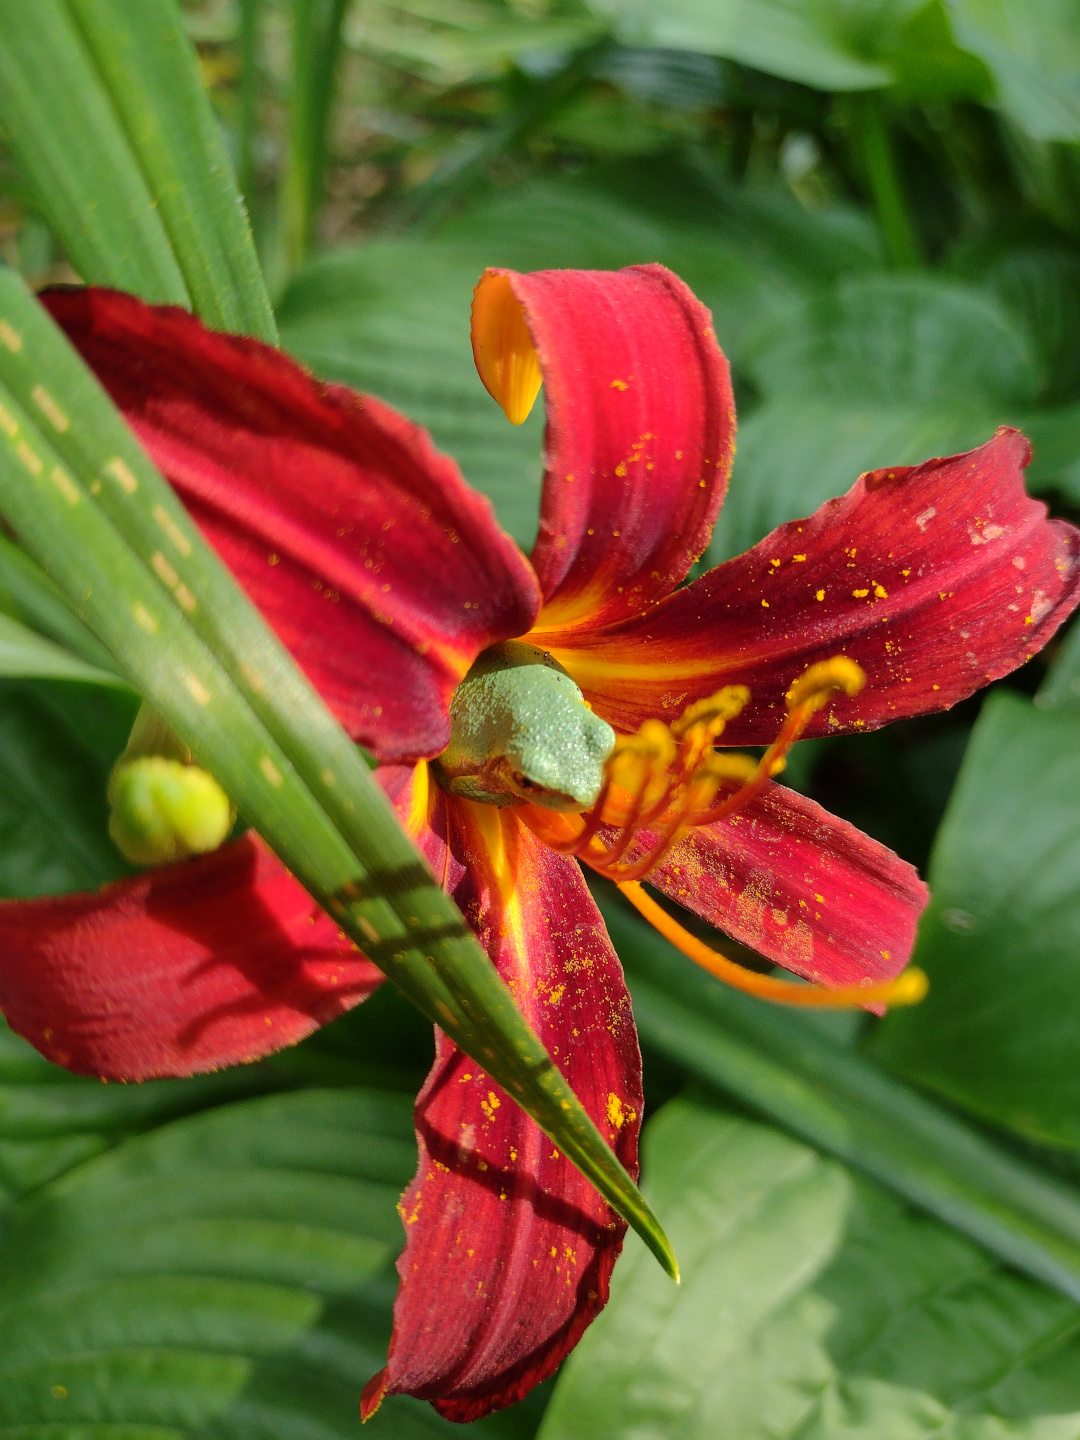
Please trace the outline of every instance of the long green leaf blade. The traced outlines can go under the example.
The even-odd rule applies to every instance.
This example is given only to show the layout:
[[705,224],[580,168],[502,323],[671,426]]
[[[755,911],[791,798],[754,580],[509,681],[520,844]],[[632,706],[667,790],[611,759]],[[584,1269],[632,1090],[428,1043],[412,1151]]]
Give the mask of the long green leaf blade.
[[174,0],[67,0],[68,8],[99,69],[110,98],[153,195],[196,312],[212,327],[251,334],[275,344],[276,328],[245,213],[220,130],[199,75],[196,58]]
[[115,680],[119,673],[115,659],[95,636],[75,617],[58,590],[24,550],[0,534],[0,609],[39,632],[99,671],[109,672]]
[[131,290],[149,301],[190,306],[190,296],[156,203],[94,65],[62,0],[0,0],[0,126],[43,214],[61,240],[74,266],[88,282]]

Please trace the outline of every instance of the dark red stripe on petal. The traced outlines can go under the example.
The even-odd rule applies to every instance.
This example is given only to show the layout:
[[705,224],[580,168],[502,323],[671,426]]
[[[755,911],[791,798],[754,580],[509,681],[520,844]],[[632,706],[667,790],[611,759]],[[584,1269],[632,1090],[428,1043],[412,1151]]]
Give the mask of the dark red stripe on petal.
[[434,450],[427,433],[380,402],[337,386],[322,386],[287,356],[256,341],[213,333],[181,309],[152,307],[115,292],[91,289],[48,293],[43,301],[87,360],[214,545],[353,736],[385,759],[439,753],[448,738],[446,710],[453,688],[482,648],[528,630],[540,602],[536,582],[525,558],[495,523],[489,501],[469,490],[453,461]]
[[0,1008],[11,1026],[54,1062],[74,1071],[122,1081],[186,1075],[259,1058],[297,1041],[366,998],[381,982],[382,974],[358,952],[258,837],[250,834],[209,855],[117,882],[93,893],[0,903]]
[[[429,1400],[449,1420],[470,1421],[518,1400],[556,1368],[607,1300],[610,1275],[626,1226],[536,1126],[480,1068],[439,1033],[436,1063],[418,1100],[416,1113],[420,1155],[418,1175],[401,1202],[407,1238],[384,1393],[409,1393]],[[507,811],[457,801],[434,794],[430,830],[421,846],[436,870],[447,872],[455,899],[483,942],[531,1023],[628,1170],[635,1175],[642,1102],[637,1041],[621,968],[576,863],[547,850]],[[407,821],[413,794],[399,773],[383,777]],[[382,1396],[381,1380],[368,1387],[369,1411]],[[442,862],[437,854],[449,822],[449,853]]]
[[805,978],[830,986],[891,979],[904,968],[912,950],[918,918],[929,897],[914,868],[882,845],[789,788],[773,783],[736,817],[691,830],[647,878],[650,884],[763,956]]
[[708,542],[726,487],[734,446],[735,417],[728,365],[716,342],[709,313],[676,276],[657,264],[617,271],[546,271],[523,275],[503,270],[522,304],[543,371],[547,409],[546,466],[539,536],[532,557],[547,602],[540,626],[575,626],[619,620],[663,595],[682,579]]
[[634,730],[647,716],[676,716],[686,704],[732,682],[750,687],[751,703],[725,731],[724,744],[763,744],[774,738],[783,717],[785,691],[811,663],[843,653],[866,671],[867,685],[856,697],[839,696],[810,722],[808,734],[875,727],[906,716],[945,709],[1022,664],[1042,647],[1080,601],[1080,532],[1070,525],[1046,519],[1046,506],[1025,495],[1022,472],[1029,455],[1028,442],[1017,431],[1002,429],[990,441],[968,454],[867,474],[842,498],[828,502],[811,517],[782,526],[753,549],[715,569],[635,620],[551,647],[601,714],[619,729]]

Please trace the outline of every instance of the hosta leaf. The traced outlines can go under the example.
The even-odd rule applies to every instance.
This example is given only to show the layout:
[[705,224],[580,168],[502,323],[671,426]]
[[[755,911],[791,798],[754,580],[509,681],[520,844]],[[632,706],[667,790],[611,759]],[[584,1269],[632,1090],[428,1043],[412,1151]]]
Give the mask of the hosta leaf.
[[1028,404],[1035,398],[1039,377],[1028,337],[989,295],[930,276],[865,276],[842,280],[833,292],[813,297],[762,334],[750,363],[755,380],[767,394],[822,394],[843,398],[922,404],[983,401],[992,406]]
[[[372,1091],[312,1091],[233,1104],[165,1126],[78,1167],[9,1210],[0,1253],[0,1437],[78,1435],[81,1440],[107,1440],[163,1433],[186,1440],[264,1440],[332,1440],[357,1434],[359,1389],[384,1360],[393,1290],[391,1263],[402,1238],[395,1204],[417,1161],[408,1098]],[[419,1402],[394,1398],[372,1423],[372,1434],[410,1440],[451,1434],[450,1426]],[[531,1434],[527,1414],[515,1433]]]
[[873,1053],[886,1063],[992,1121],[1047,1143],[1080,1148],[1080,1041],[1075,1018],[1080,975],[1080,891],[1076,885],[1080,853],[1080,731],[1074,711],[1040,709],[1018,696],[999,692],[987,702],[977,723],[932,858],[930,882],[934,900],[921,928],[917,959],[931,977],[930,994],[922,1006],[889,1015],[874,1038]]
[[958,43],[981,58],[993,74],[1001,107],[1036,140],[1080,141],[1080,39],[1074,6],[1066,0],[947,0]]
[[1080,259],[1075,250],[1059,243],[1015,243],[995,244],[991,241],[986,247],[975,246],[967,256],[957,256],[957,267],[965,278],[991,292],[1009,316],[1020,323],[1037,356],[1040,373],[1040,398],[1049,405],[1080,399],[1080,359],[1072,340],[1080,324]]
[[[729,495],[714,537],[712,553],[716,559],[740,552],[786,520],[810,513],[825,500],[845,492],[863,471],[887,465],[905,465],[971,448],[991,437],[997,425],[1023,418],[1038,387],[1038,373],[1025,325],[1013,319],[993,297],[969,287],[928,277],[866,275],[842,280],[834,289],[809,296],[785,315],[763,326],[746,350],[745,362],[767,399],[742,425]],[[1075,428],[1066,426],[1059,439],[1060,462],[1047,468],[1054,477],[1070,464]]]
[[880,32],[898,29],[919,0],[888,0],[882,4],[840,4],[833,0],[720,0],[672,0],[660,7],[649,0],[593,0],[594,9],[615,19],[618,34],[626,43],[692,50],[724,56],[768,73],[831,91],[864,90],[889,85],[892,73],[872,58],[880,42]]
[[997,422],[994,412],[975,404],[897,405],[885,401],[853,403],[825,397],[777,398],[769,400],[742,422],[728,495],[717,524],[709,553],[714,562],[741,553],[785,521],[812,513],[823,501],[846,492],[862,472],[888,465],[916,464],[931,456],[958,453],[991,438]]
[[672,1297],[661,1294],[635,1241],[613,1280],[611,1303],[567,1363],[541,1431],[542,1440],[743,1440],[859,1440],[863,1437],[948,1437],[958,1440],[1072,1440],[1080,1434],[1080,1307],[1001,1267],[955,1232],[914,1214],[867,1181],[854,1181],[799,1143],[699,1102],[678,1100],[666,1107],[647,1132],[646,1155],[652,1195],[686,1259],[684,1284]]
[[26,896],[90,889],[127,872],[127,867],[106,832],[108,813],[105,793],[110,767],[123,748],[135,712],[136,698],[127,691],[112,692],[79,683],[47,688],[0,679],[0,896]]

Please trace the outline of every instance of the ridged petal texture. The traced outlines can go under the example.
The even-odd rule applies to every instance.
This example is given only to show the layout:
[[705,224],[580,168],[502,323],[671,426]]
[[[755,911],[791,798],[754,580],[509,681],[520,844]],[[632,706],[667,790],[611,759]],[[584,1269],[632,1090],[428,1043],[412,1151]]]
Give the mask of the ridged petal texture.
[[255,834],[251,833],[210,855],[153,870],[88,893],[0,903],[0,1007],[11,1026],[57,1065],[112,1081],[192,1074],[257,1059],[299,1040],[365,999],[383,979]]
[[904,717],[945,709],[1020,665],[1044,645],[1080,599],[1080,532],[1064,522],[1046,520],[1046,506],[1026,496],[1022,479],[1030,448],[1018,431],[1002,429],[988,443],[966,454],[865,474],[842,498],[830,501],[807,519],[787,523],[751,549],[623,623],[549,639],[548,643],[600,714],[620,730],[635,730],[645,718],[671,713],[729,683],[749,686],[751,703],[724,733],[725,745],[769,743],[781,725],[787,688],[813,662],[843,653],[863,667],[868,683],[855,697],[840,696],[813,719],[807,734],[874,728]]
[[481,649],[529,629],[540,602],[536,582],[526,559],[495,522],[489,502],[468,488],[453,461],[435,451],[427,433],[377,400],[317,382],[294,361],[258,341],[212,332],[181,309],[149,306],[118,292],[90,290],[47,292],[42,300],[87,361],[214,546],[354,738],[385,760],[438,754],[448,739],[447,707],[454,688]]
[[657,264],[616,271],[487,272],[506,276],[523,309],[543,375],[547,412],[546,465],[539,534],[531,559],[546,598],[541,627],[594,626],[623,619],[672,590],[706,547],[724,495],[734,449],[735,415],[728,365],[717,343],[709,313],[679,278]]
[[[365,1412],[370,1413],[384,1393],[403,1392],[430,1399],[441,1415],[467,1422],[516,1401],[554,1370],[606,1302],[610,1274],[627,1228],[576,1169],[483,1071],[438,1032],[436,1063],[416,1103],[419,1173],[401,1201],[407,1243],[398,1265],[401,1279],[388,1367],[366,1387]],[[400,770],[381,773],[403,819],[477,933],[526,1016],[629,1172],[635,1176],[642,1107],[640,1055],[621,967],[576,863],[546,849],[508,811],[474,804],[431,790],[422,766],[418,777]]]
[[828,986],[891,979],[904,968],[913,946],[918,917],[930,898],[914,867],[868,836],[787,787],[772,783],[737,816],[689,831],[648,877],[651,884],[753,950],[796,974]]

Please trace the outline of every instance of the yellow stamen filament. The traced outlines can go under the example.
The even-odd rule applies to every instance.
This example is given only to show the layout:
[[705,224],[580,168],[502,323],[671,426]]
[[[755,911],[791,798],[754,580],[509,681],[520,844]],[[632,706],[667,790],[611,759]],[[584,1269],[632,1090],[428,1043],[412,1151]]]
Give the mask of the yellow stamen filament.
[[[620,736],[607,764],[604,784],[594,805],[583,815],[553,815],[534,806],[521,807],[520,816],[550,848],[579,856],[593,868],[617,881],[637,879],[655,867],[726,782],[747,780],[755,771],[754,762],[745,756],[716,753],[711,747],[729,721],[740,712],[750,695],[744,686],[730,686],[689,707],[671,728],[656,720],[647,720],[634,735]],[[619,863],[643,829],[657,827],[646,852],[627,866]],[[599,838],[600,827],[614,827],[616,835],[608,840]]]
[[[922,971],[910,968],[895,980],[829,988],[781,980],[750,971],[696,939],[642,890],[639,881],[654,869],[689,828],[728,818],[749,804],[784,766],[786,753],[801,736],[812,718],[837,693],[858,694],[866,680],[860,667],[843,655],[810,666],[786,693],[787,713],[776,739],[758,762],[739,754],[717,752],[713,747],[728,722],[737,716],[750,698],[745,686],[730,686],[690,706],[670,727],[657,720],[646,721],[634,735],[621,735],[607,764],[603,786],[593,806],[583,814],[556,812],[526,803],[516,813],[548,847],[576,856],[616,883],[643,917],[693,961],[738,990],[784,1004],[825,1009],[918,1004],[927,991],[927,980]],[[646,850],[626,864],[622,858],[648,830]],[[712,804],[722,786],[734,787],[719,804]]]
[[892,981],[840,986],[833,988],[787,981],[748,970],[699,940],[676,921],[634,881],[619,883],[619,889],[646,920],[685,955],[712,975],[741,992],[777,1003],[808,1008],[847,1009],[878,1005],[890,1007],[918,1004],[928,992],[928,981],[924,971],[911,966]]
[[542,384],[541,368],[527,323],[523,306],[514,293],[507,275],[486,271],[475,289],[472,310],[472,347],[477,370],[486,389],[503,409],[511,423],[519,426],[528,417]]
[[788,712],[778,735],[759,762],[752,776],[732,795],[713,808],[695,818],[694,824],[711,823],[729,816],[749,803],[784,766],[786,754],[802,735],[814,714],[839,692],[852,696],[858,694],[865,684],[865,674],[855,662],[844,656],[838,656],[812,665],[789,689],[786,696]]

